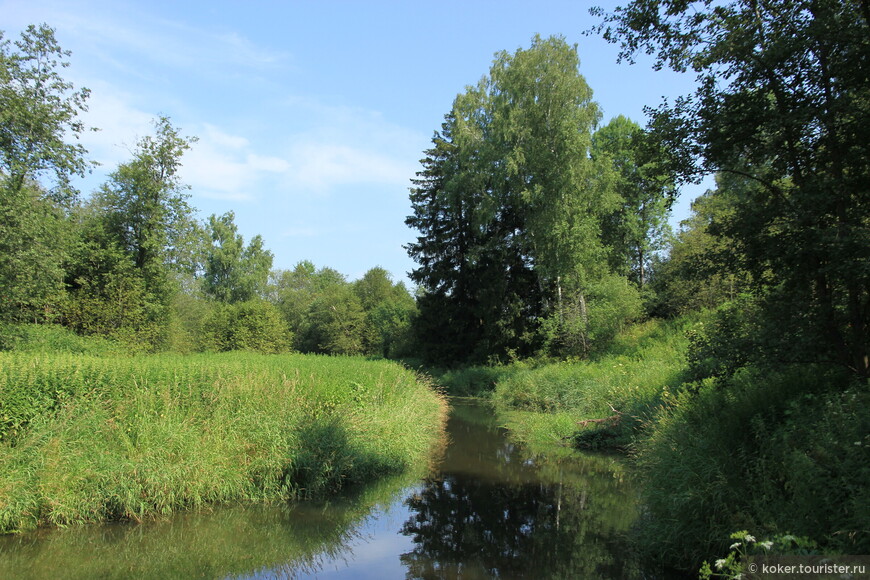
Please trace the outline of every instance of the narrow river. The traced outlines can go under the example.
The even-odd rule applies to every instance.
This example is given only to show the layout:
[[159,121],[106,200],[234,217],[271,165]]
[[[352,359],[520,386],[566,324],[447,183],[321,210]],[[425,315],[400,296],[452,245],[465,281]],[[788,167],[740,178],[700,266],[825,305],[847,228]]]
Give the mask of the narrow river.
[[322,502],[301,502],[283,506],[223,507],[201,512],[180,514],[164,521],[79,527],[0,538],[0,578],[351,578],[355,579],[428,578],[654,578],[628,556],[625,535],[637,515],[635,495],[623,464],[616,458],[598,455],[577,455],[561,460],[538,461],[510,442],[485,404],[455,399],[448,426],[449,442],[431,475],[423,481],[392,479]]

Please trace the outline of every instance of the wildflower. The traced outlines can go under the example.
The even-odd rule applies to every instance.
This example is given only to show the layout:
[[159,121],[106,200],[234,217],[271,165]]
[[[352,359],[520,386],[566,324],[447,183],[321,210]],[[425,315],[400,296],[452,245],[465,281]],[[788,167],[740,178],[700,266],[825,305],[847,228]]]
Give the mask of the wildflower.
[[756,540],[757,539],[753,536],[749,534],[747,534],[744,539],[747,543],[754,543]]
[[729,550],[734,550],[742,544],[741,542],[736,542],[730,546]]
[[726,559],[719,559],[715,561],[715,565],[716,569],[720,570],[724,567],[726,563]]
[[759,545],[760,546],[767,550],[771,549],[772,545],[773,547],[773,542],[771,541],[767,541],[763,542],[760,542]]

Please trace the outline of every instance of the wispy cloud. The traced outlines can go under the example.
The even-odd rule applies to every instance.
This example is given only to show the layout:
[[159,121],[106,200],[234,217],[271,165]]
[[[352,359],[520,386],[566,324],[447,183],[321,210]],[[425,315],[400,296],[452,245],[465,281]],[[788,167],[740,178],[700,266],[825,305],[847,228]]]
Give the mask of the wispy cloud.
[[323,192],[337,186],[352,184],[380,184],[399,187],[402,193],[416,170],[420,149],[426,143],[422,135],[391,123],[378,112],[353,107],[333,106],[309,99],[288,99],[284,106],[288,113],[307,119],[311,126],[304,128],[288,137],[289,144],[286,157],[292,162],[288,177],[293,187]]
[[299,186],[320,191],[339,185],[358,183],[404,184],[408,178],[408,171],[402,162],[385,155],[338,144],[320,143],[303,143],[293,147],[291,151],[292,165],[291,178]]
[[[151,133],[153,118],[166,113],[185,135],[197,135],[199,140],[183,159],[182,178],[193,188],[192,195],[221,200],[244,201],[328,195],[336,189],[357,185],[380,185],[402,197],[418,165],[419,152],[427,145],[425,137],[390,122],[378,111],[327,102],[318,96],[275,94],[286,90],[265,82],[254,92],[245,93],[246,108],[226,97],[235,93],[226,85],[245,75],[268,78],[263,72],[293,65],[291,54],[263,46],[235,30],[217,30],[159,18],[132,4],[120,10],[99,10],[91,4],[83,11],[77,2],[0,0],[0,12],[5,11],[20,28],[50,12],[59,35],[73,41],[74,57],[70,71],[77,86],[88,86],[92,91],[85,123],[102,130],[84,137],[83,142],[93,158],[102,164],[102,177],[130,157],[138,139]],[[271,123],[247,123],[241,116],[257,117],[266,106]]]
[[83,135],[82,140],[91,157],[102,165],[104,169],[110,171],[119,163],[129,159],[138,139],[152,131],[154,115],[138,109],[131,102],[134,96],[105,83],[99,82],[91,85],[92,92],[88,104],[89,111],[82,116],[87,126],[97,128],[96,132],[88,132]]
[[270,189],[274,187],[272,176],[286,173],[291,167],[289,162],[279,157],[262,155],[255,152],[247,138],[228,134],[209,124],[199,141],[185,156],[181,173],[184,180],[192,187],[196,194],[209,198],[242,201],[248,201],[260,196],[264,189]]
[[159,18],[133,4],[125,5],[122,18],[117,11],[96,9],[92,4],[85,11],[74,2],[60,2],[53,0],[31,0],[27,2],[12,0],[0,4],[5,20],[15,28],[22,28],[28,24],[45,21],[47,13],[51,15],[50,22],[65,37],[84,47],[92,54],[98,56],[104,64],[129,73],[141,72],[130,66],[129,55],[135,55],[136,59],[145,59],[161,65],[199,74],[224,73],[229,65],[237,72],[241,69],[264,69],[287,65],[292,60],[289,53],[261,46],[234,30],[212,30],[177,21]]

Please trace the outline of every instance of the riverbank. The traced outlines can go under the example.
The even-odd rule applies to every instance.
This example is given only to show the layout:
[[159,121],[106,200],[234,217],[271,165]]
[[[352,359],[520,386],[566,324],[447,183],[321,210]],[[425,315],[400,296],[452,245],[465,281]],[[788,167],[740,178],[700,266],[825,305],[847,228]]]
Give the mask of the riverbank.
[[531,456],[525,448],[514,443],[498,425],[490,405],[480,400],[453,398],[447,425],[446,445],[433,468],[424,478],[402,477],[380,479],[375,483],[355,486],[323,500],[218,507],[190,511],[138,524],[88,525],[0,537],[0,577],[31,578],[274,578],[424,578],[437,577],[488,578],[618,578],[633,580],[650,577],[649,571],[626,548],[626,535],[637,515],[636,494],[624,460],[611,454],[584,454],[562,459]]
[[358,358],[240,353],[191,355],[103,356],[49,352],[0,352],[0,532],[7,533],[43,526],[114,520],[140,520],[206,504],[254,501],[273,501],[327,494],[346,486],[409,470],[425,469],[431,449],[442,438],[447,406],[445,400],[418,375],[395,363]]
[[833,365],[782,364],[774,368],[746,365],[731,375],[698,380],[690,362],[690,337],[703,335],[705,325],[711,325],[710,315],[695,315],[671,321],[649,321],[628,330],[608,350],[583,361],[522,362],[500,367],[455,370],[440,377],[449,393],[454,381],[458,390],[467,393],[472,377],[484,377],[479,389],[495,404],[500,422],[511,431],[512,437],[544,453],[567,449],[618,449],[636,460],[644,514],[634,533],[634,545],[648,557],[683,570],[697,571],[703,561],[727,556],[732,534],[745,529],[760,540],[769,539],[784,553],[794,550],[824,554],[863,554],[870,550],[870,535],[865,528],[870,516],[870,425],[868,385]]

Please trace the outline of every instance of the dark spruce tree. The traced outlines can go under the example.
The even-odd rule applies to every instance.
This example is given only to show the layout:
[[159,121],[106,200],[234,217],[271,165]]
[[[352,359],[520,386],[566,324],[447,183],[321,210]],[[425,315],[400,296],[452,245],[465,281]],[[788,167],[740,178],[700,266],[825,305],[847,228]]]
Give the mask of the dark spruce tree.
[[534,275],[515,244],[510,243],[511,234],[522,229],[521,216],[507,207],[485,217],[486,207],[497,204],[488,176],[478,171],[464,171],[462,158],[469,151],[460,151],[451,137],[456,125],[454,114],[448,114],[440,133],[436,133],[411,192],[413,215],[407,218],[406,224],[420,232],[416,242],[406,245],[409,254],[419,265],[409,276],[425,290],[418,299],[419,313],[415,323],[416,340],[421,353],[430,362],[483,362],[491,357],[504,356],[509,350],[527,353],[530,349],[527,339],[535,313],[529,311],[540,304]]

